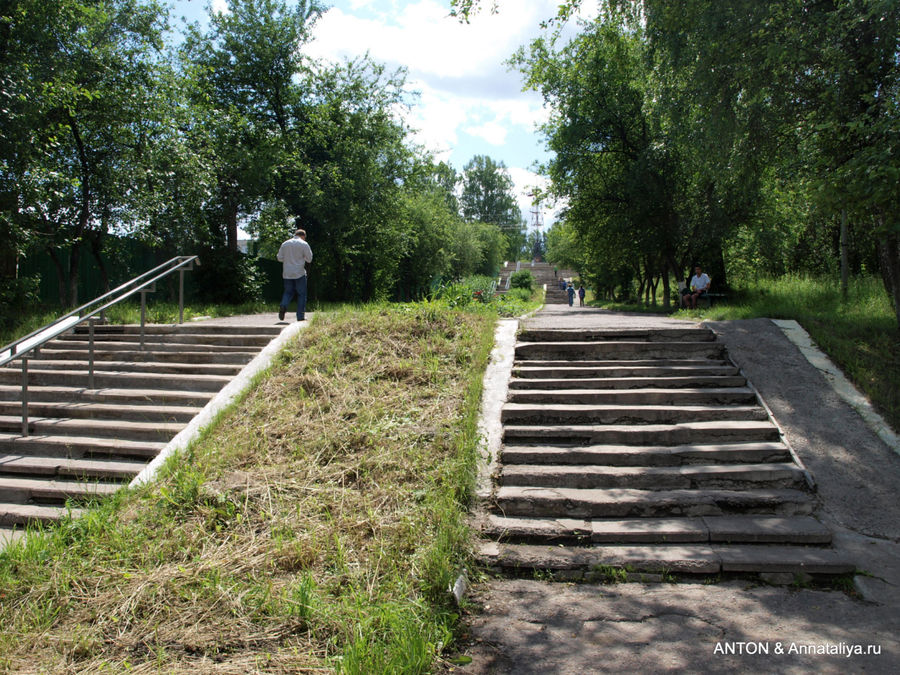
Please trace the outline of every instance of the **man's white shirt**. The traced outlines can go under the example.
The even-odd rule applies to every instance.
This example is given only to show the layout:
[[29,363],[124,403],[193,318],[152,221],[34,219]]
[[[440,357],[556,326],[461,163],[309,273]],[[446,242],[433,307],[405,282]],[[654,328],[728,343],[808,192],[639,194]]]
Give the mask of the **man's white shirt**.
[[282,243],[277,256],[277,260],[283,263],[283,278],[288,279],[294,279],[302,277],[306,275],[305,265],[311,262],[313,258],[311,248],[304,240],[297,236]]

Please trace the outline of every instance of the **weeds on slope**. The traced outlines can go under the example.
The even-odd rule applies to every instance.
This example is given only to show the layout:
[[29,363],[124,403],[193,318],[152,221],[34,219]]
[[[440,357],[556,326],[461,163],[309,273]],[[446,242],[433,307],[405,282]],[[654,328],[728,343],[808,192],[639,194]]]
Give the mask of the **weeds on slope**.
[[454,636],[457,619],[446,589],[467,560],[470,542],[463,511],[473,489],[481,379],[492,342],[494,316],[487,313],[466,313],[429,304],[364,307],[317,318],[280,356],[267,375],[182,457],[170,462],[157,484],[120,495],[84,516],[0,552],[0,670],[28,672],[172,672],[217,673],[337,671],[350,673],[427,672]]
[[842,298],[837,281],[821,278],[788,276],[771,280],[764,279],[739,283],[733,300],[703,312],[703,318],[718,320],[748,318],[763,316],[776,319],[793,319],[799,322],[815,342],[866,395],[894,429],[900,431],[900,336],[890,300],[880,280],[873,277],[856,277],[850,283],[846,300]]

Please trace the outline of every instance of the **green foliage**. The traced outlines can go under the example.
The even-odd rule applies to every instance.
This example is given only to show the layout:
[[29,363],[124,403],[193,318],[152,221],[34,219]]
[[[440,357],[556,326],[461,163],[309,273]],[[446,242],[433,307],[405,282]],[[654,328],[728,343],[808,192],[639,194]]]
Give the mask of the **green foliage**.
[[25,277],[16,279],[0,279],[0,307],[5,308],[0,318],[0,331],[6,331],[13,327],[21,318],[37,301],[37,291],[39,283],[39,279],[35,277]]
[[[14,249],[34,248],[45,251],[57,261],[66,305],[77,304],[77,264],[85,245],[102,245],[102,237],[115,226],[126,228],[139,217],[139,192],[132,187],[141,181],[144,151],[159,119],[159,83],[166,68],[160,57],[165,20],[164,7],[153,1],[110,0],[100,3],[63,0],[52,3],[26,0],[4,4],[0,16],[2,28],[3,80],[0,89],[0,107],[5,112],[0,144],[0,229]],[[68,245],[69,260],[58,258],[57,246]]]
[[[685,276],[690,262],[701,261],[721,289],[728,287],[730,274],[779,274],[806,271],[834,273],[841,265],[838,222],[848,219],[847,272],[881,271],[900,325],[900,233],[897,182],[900,172],[897,126],[900,85],[900,31],[900,5],[882,0],[841,3],[718,1],[610,0],[601,3],[596,21],[584,23],[575,39],[561,47],[559,27],[583,2],[569,0],[543,25],[557,28],[514,57],[529,86],[541,91],[552,112],[544,130],[555,156],[544,168],[553,181],[551,192],[569,200],[566,222],[577,234],[578,256],[568,253],[576,238],[559,236],[549,242],[549,256],[568,257],[613,294],[611,278],[630,268],[639,297],[655,297],[656,284]],[[478,0],[451,0],[451,7],[463,18],[479,8]]]
[[476,221],[495,225],[506,237],[506,246],[500,255],[506,259],[518,259],[525,245],[525,237],[522,216],[515,197],[514,184],[503,162],[496,162],[488,156],[476,155],[465,165],[461,179],[462,187],[460,202],[463,217],[468,221]]
[[237,304],[259,300],[262,294],[262,280],[252,258],[240,253],[235,254],[222,249],[208,251],[200,256],[200,265],[195,268],[194,273],[196,280],[200,302],[231,304]]
[[433,295],[431,299],[443,301],[451,308],[466,307],[474,303],[486,304],[490,303],[496,282],[492,277],[475,275],[466,277],[460,281],[440,285]]
[[534,284],[534,278],[530,271],[526,270],[521,270],[510,274],[510,287],[517,289],[524,289],[529,291],[533,290]]
[[675,315],[693,318],[700,316],[714,320],[742,319],[760,317],[797,320],[810,334],[818,345],[868,397],[895,429],[900,429],[900,389],[895,385],[900,379],[900,338],[894,328],[894,310],[883,286],[875,277],[857,277],[852,280],[847,299],[843,299],[839,285],[830,277],[790,275],[778,278],[761,278],[736,281],[728,302],[714,305],[711,309],[698,311],[683,310]]

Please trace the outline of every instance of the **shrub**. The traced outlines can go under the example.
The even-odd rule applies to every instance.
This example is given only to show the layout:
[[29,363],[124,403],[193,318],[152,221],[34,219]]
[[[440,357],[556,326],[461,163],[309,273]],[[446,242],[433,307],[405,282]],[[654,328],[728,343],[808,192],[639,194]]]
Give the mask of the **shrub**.
[[262,297],[262,277],[252,257],[219,249],[208,251],[200,256],[200,264],[194,272],[199,300],[203,302],[238,304],[258,300]]
[[534,278],[530,271],[525,270],[521,270],[513,273],[510,278],[510,284],[511,288],[524,289],[530,291],[534,288]]
[[26,310],[30,310],[38,301],[39,278],[35,275],[16,279],[0,279],[0,306],[4,307],[4,311],[0,316],[0,330],[10,329]]
[[490,276],[473,275],[456,282],[448,284],[441,284],[434,293],[432,299],[445,301],[451,307],[463,307],[473,302],[490,303],[493,295],[494,281]]

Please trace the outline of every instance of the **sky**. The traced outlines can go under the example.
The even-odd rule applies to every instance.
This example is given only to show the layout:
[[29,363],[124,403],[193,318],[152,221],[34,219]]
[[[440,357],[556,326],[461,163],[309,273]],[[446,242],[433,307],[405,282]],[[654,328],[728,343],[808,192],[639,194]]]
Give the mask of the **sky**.
[[[331,0],[329,10],[316,22],[311,43],[303,51],[312,57],[336,62],[368,53],[373,60],[390,66],[407,68],[407,89],[418,94],[407,122],[415,131],[415,140],[460,171],[474,155],[486,155],[505,164],[515,184],[519,206],[530,225],[533,220],[530,190],[547,182],[535,172],[535,165],[550,158],[537,126],[547,118],[539,93],[522,91],[522,74],[507,68],[505,60],[539,34],[539,22],[555,15],[559,0],[503,0],[496,16],[484,10],[464,25],[449,15],[449,0]],[[226,0],[175,0],[173,15],[204,22],[208,1],[215,12],[226,8]],[[544,208],[539,216],[545,227],[553,222],[553,212]]]

